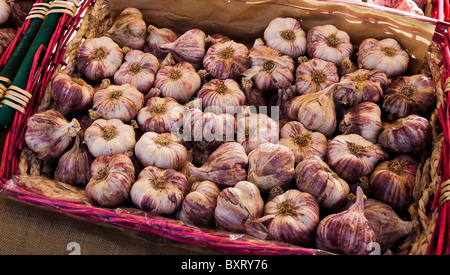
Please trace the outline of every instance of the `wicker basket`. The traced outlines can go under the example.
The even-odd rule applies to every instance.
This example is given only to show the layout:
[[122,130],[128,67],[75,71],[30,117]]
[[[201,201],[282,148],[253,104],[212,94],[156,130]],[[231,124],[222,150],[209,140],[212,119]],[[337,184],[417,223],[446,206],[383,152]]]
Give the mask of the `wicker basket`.
[[[53,104],[48,83],[56,72],[63,71],[73,75],[77,74],[75,64],[77,51],[85,39],[97,37],[111,26],[112,20],[107,0],[87,0],[82,2],[75,17],[63,16],[61,26],[54,43],[48,47],[46,57],[35,74],[35,80],[28,89],[34,95],[25,114],[17,114],[10,131],[7,136],[0,169],[0,191],[8,197],[29,204],[58,212],[79,219],[92,222],[113,225],[122,228],[160,236],[182,243],[205,247],[232,254],[327,254],[327,252],[315,249],[305,248],[280,242],[259,240],[246,235],[223,232],[210,228],[193,227],[173,219],[151,215],[137,209],[129,208],[108,209],[92,205],[79,197],[81,190],[44,178],[52,173],[54,162],[38,160],[34,153],[24,145],[23,137],[27,120],[32,114],[53,108]],[[428,253],[438,216],[438,208],[431,209],[430,205],[438,193],[441,177],[438,170],[444,138],[440,122],[438,107],[444,104],[445,95],[450,89],[450,81],[448,81],[447,65],[450,60],[450,56],[442,53],[449,50],[449,45],[444,41],[450,41],[446,30],[450,25],[438,20],[435,37],[427,58],[428,70],[435,82],[438,95],[437,108],[430,118],[434,130],[433,137],[434,141],[430,156],[418,169],[415,191],[415,203],[408,209],[412,219],[420,222],[420,230],[404,239],[396,251],[392,251],[388,253],[423,255]],[[47,179],[46,184],[51,185],[56,189],[63,188],[74,194],[71,198],[58,199],[58,194],[46,192],[44,187],[34,183]]]

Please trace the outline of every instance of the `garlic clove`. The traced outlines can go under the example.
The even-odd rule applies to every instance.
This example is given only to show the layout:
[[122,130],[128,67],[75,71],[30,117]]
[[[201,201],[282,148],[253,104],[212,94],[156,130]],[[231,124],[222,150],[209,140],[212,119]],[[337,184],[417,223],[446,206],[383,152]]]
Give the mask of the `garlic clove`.
[[267,27],[264,32],[264,39],[267,45],[268,46],[274,49],[279,50],[282,54],[287,55],[294,59],[306,53],[306,34],[302,28],[298,20],[292,18],[286,17],[288,18],[276,18],[271,21]]
[[381,111],[380,107],[376,104],[372,102],[367,101],[359,104],[347,111],[339,125],[339,132],[345,135],[350,134],[357,134],[361,136],[367,140],[373,143],[377,143],[379,132],[380,134],[382,126],[381,115]]
[[159,59],[165,59],[168,53],[162,52],[159,48],[159,46],[165,44],[170,43],[175,41],[178,37],[176,33],[170,29],[166,28],[158,28],[152,24],[147,27],[146,42],[142,51],[146,52],[151,53]]
[[201,101],[204,112],[211,112],[217,114],[226,113],[235,114],[237,107],[244,105],[246,99],[245,95],[236,81],[232,79],[227,79],[223,80],[216,78],[204,84],[197,94],[197,98]]
[[176,130],[177,123],[183,118],[184,110],[183,106],[174,99],[169,97],[150,97],[146,102],[145,106],[138,111],[137,117],[137,121],[140,127],[143,132],[170,133]]
[[331,62],[322,60],[320,59],[314,58],[302,63],[297,67],[296,72],[295,89],[299,95],[316,92],[320,91],[334,83],[339,82],[338,70],[335,64]]
[[145,42],[145,38],[147,27],[142,15],[141,11],[135,8],[130,7],[125,9],[120,13],[118,17],[113,23],[112,27],[103,35],[109,37],[122,47],[127,47],[133,49],[139,50],[143,49]]

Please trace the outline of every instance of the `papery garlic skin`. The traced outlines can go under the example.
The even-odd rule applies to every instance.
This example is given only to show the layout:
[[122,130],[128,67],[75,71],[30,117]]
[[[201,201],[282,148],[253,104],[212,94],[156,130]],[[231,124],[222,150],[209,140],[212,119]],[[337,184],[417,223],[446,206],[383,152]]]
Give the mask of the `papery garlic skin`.
[[159,45],[170,43],[175,41],[178,37],[176,33],[170,29],[166,28],[158,28],[150,24],[147,28],[146,42],[143,49],[144,51],[152,54],[159,59],[164,59],[167,55],[167,53],[160,50]]
[[118,17],[114,22],[110,29],[103,36],[109,37],[122,47],[127,47],[133,49],[139,50],[143,49],[145,42],[145,38],[147,27],[142,14],[138,9],[129,7],[125,9],[120,13]]
[[181,140],[171,133],[164,133],[160,134],[153,132],[145,132],[136,143],[134,150],[136,156],[143,165],[144,167],[149,166],[155,166],[162,169],[170,169],[179,170],[183,165],[187,158],[187,149],[181,144]]
[[409,61],[409,57],[407,53],[395,39],[389,38],[378,40],[369,37],[361,42],[358,52],[358,64],[360,68],[371,70],[375,69],[382,70],[389,78],[401,75],[405,73],[408,67]]
[[306,35],[305,31],[301,27],[299,21],[293,18],[286,17],[288,18],[276,18],[271,21],[267,27],[264,32],[264,39],[267,45],[268,46],[274,49],[279,50],[282,54],[287,55],[295,59],[300,56],[305,54],[307,49],[306,44]]
[[204,84],[197,94],[197,96],[201,101],[203,109],[217,114],[224,113],[228,113],[233,114],[236,112],[236,108],[245,104],[246,97],[239,85],[235,80],[231,79],[227,79],[223,80],[216,78],[207,83]]
[[70,123],[59,111],[53,110],[48,110],[43,112],[34,114],[27,120],[27,128],[24,137],[25,143],[32,151],[36,153],[37,158],[44,160],[60,157],[72,143],[73,139],[80,130],[79,122],[74,118]]
[[208,49],[203,59],[203,66],[214,78],[218,78],[223,80],[228,79],[239,80],[244,72],[250,67],[249,50],[244,44],[238,43],[232,40],[221,43],[215,43]]
[[263,213],[264,203],[259,190],[253,183],[246,181],[240,181],[234,185],[236,186],[226,188],[221,191],[217,199],[217,205],[215,211],[215,224],[220,229],[238,233],[245,233],[245,224],[252,220],[260,217]]
[[95,91],[93,87],[80,78],[74,78],[65,73],[61,72],[54,76],[51,83],[51,91],[53,100],[54,100],[58,110],[64,115],[72,114],[73,113],[86,110],[91,106],[93,97]]
[[136,118],[141,130],[145,133],[146,132],[166,133],[170,133],[176,129],[174,129],[179,121],[182,120],[184,112],[185,111],[182,105],[178,103],[175,99],[168,97],[163,98],[161,97],[150,97],[146,102],[144,107],[139,110]]
[[183,201],[182,206],[180,210],[177,214],[177,218],[187,223],[199,226],[209,226],[214,225],[214,214],[217,202],[217,197],[219,196],[220,190],[214,182],[208,181],[193,182],[190,192],[188,193]]
[[349,58],[353,52],[353,47],[350,41],[349,35],[345,32],[336,28],[335,26],[331,25],[323,25],[321,26],[316,26],[310,29],[307,34],[307,47],[308,55],[313,58],[318,58],[323,60],[332,62],[338,66],[345,58]]
[[125,56],[124,61],[114,75],[114,85],[130,84],[137,88],[142,94],[147,94],[153,86],[157,71],[159,70],[159,61],[154,55],[137,50],[130,50]]
[[395,118],[400,118],[405,117],[411,114],[428,115],[431,110],[435,105],[436,97],[436,93],[434,85],[430,78],[421,74],[410,76],[404,76],[396,79],[388,86],[384,92],[384,98],[382,107],[383,111],[389,114]]
[[279,126],[277,122],[269,116],[262,113],[255,114],[251,114],[247,116],[238,115],[236,130],[236,141],[244,147],[246,153],[248,154],[255,149],[260,145],[264,143],[277,143],[279,139]]
[[141,171],[136,181],[133,185],[130,191],[130,194],[133,204],[137,207],[152,214],[159,214],[168,215],[177,211],[180,207],[183,201],[185,194],[189,191],[190,185],[184,175],[172,169],[161,169],[154,166],[148,166]]
[[327,161],[329,165],[340,177],[348,182],[355,182],[361,178],[370,175],[374,167],[378,162],[387,159],[387,154],[380,145],[369,141],[356,134],[349,134],[347,135],[339,135],[332,139],[328,144],[327,157]]
[[95,38],[85,41],[78,51],[76,64],[79,71],[90,80],[95,81],[112,77],[122,63],[124,54],[121,48],[111,39],[107,37],[98,37],[100,38]]
[[401,211],[407,210],[414,201],[413,193],[416,181],[416,175],[418,166],[418,162],[414,159],[406,155],[400,155],[391,160],[380,162],[375,168],[371,176],[370,175],[369,187],[372,195],[376,198],[386,203],[396,210]]
[[357,105],[346,112],[344,116],[339,125],[339,132],[345,135],[350,134],[357,134],[361,136],[367,140],[373,143],[377,143],[379,132],[380,134],[382,126],[381,115],[381,111],[380,107],[376,104],[368,101],[369,102],[363,102]]
[[364,215],[364,199],[362,190],[358,186],[356,194],[356,202],[347,210],[334,214],[329,215],[322,219],[317,227],[315,243],[316,243],[316,247],[332,252],[342,253],[348,255],[368,255],[373,251],[368,244],[376,242],[376,237],[375,233],[371,227],[369,222]]
[[295,90],[299,95],[316,92],[320,91],[334,83],[339,82],[339,77],[337,68],[335,64],[331,62],[322,60],[317,58],[314,58],[302,63],[297,67],[296,71]]
[[125,203],[129,198],[129,192],[135,180],[135,170],[132,161],[127,155],[121,154],[117,154],[112,156],[100,156],[93,161],[91,165],[91,178],[86,187],[86,194],[89,199],[103,207],[114,207]]
[[317,156],[312,155],[306,158],[295,167],[295,179],[297,188],[302,192],[306,192],[314,196],[320,206],[326,209],[335,209],[341,206],[345,203],[350,192],[350,188],[347,182],[341,178],[334,172],[331,169],[326,162],[325,162]]
[[102,119],[98,119],[93,122],[91,126],[87,128],[84,134],[84,140],[92,156],[96,158],[105,155],[111,156],[118,154],[124,154],[133,150],[136,142],[135,131],[133,127],[124,123],[118,119],[112,119],[108,120]]
[[123,84],[121,85],[111,85],[105,89],[101,89],[94,94],[92,111],[94,111],[93,117],[107,119],[119,119],[124,122],[128,122],[135,118],[138,112],[144,106],[144,95],[136,89],[133,85],[127,84]]
[[277,186],[283,188],[287,188],[294,177],[295,173],[295,158],[293,152],[286,146],[278,144],[264,143],[259,146],[248,154],[248,175],[247,180],[253,183],[264,193]]
[[168,66],[161,68],[158,72],[156,76],[155,87],[161,90],[162,97],[169,97],[173,98],[182,104],[192,100],[195,95],[201,87],[201,79],[193,66],[189,63],[185,62],[181,62],[173,66]]
[[432,133],[430,122],[426,118],[413,114],[403,118],[401,118],[391,123],[385,122],[382,126],[382,130],[378,138],[378,143],[387,150],[399,154],[423,154],[430,142]]

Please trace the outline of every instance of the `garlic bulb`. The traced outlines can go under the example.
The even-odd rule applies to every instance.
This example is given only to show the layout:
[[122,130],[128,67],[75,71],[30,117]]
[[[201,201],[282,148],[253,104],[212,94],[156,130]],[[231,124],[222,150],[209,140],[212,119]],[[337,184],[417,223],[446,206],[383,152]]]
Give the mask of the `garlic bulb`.
[[400,239],[413,233],[418,227],[418,221],[403,221],[391,207],[384,203],[375,199],[366,199],[364,208],[364,214],[370,224],[376,235],[377,243],[380,243],[381,254],[395,245]]
[[356,194],[356,202],[347,210],[334,214],[329,215],[322,219],[317,227],[315,243],[318,248],[334,252],[350,255],[366,255],[372,252],[370,244],[377,241],[375,233],[371,227],[369,222],[364,215],[364,197],[362,190],[358,186]]
[[122,47],[127,47],[133,49],[139,50],[143,49],[145,43],[145,39],[146,31],[147,27],[142,14],[138,9],[129,7],[125,9],[120,13],[118,17],[114,22],[110,29],[103,36],[109,37]]
[[330,167],[343,179],[349,182],[354,182],[363,177],[370,175],[374,167],[378,162],[387,159],[387,153],[383,151],[380,145],[369,141],[356,134],[349,134],[347,135],[339,135],[332,139],[328,144],[327,157],[327,161]]
[[414,201],[413,193],[416,181],[416,176],[418,165],[417,161],[406,155],[400,155],[391,160],[380,162],[375,168],[371,176],[370,175],[369,187],[372,195],[376,198],[386,203],[396,210],[402,211],[407,210]]
[[235,184],[235,186],[226,188],[221,191],[217,199],[217,205],[215,211],[215,223],[218,228],[222,230],[225,230],[237,233],[245,233],[245,225],[254,219],[258,218],[263,214],[264,202],[257,187],[253,183],[246,181],[240,181]]
[[124,154],[133,150],[136,142],[134,129],[132,126],[125,124],[119,119],[112,119],[108,120],[102,119],[98,119],[93,122],[91,126],[87,128],[84,134],[84,140],[92,156],[96,158],[105,155],[111,156],[118,154]]
[[286,146],[278,144],[264,143],[259,146],[248,154],[248,175],[247,180],[255,184],[259,188],[262,193],[266,193],[271,189],[277,186],[281,187],[282,189],[286,189],[294,178],[295,172],[295,158],[293,152]]
[[236,129],[236,141],[241,144],[244,148],[246,153],[248,154],[255,149],[260,145],[264,143],[277,143],[279,139],[279,127],[277,122],[273,119],[267,115],[262,113],[258,113],[256,114],[250,114],[247,116],[238,116],[237,124]]
[[284,88],[294,81],[294,71],[295,67],[293,59],[290,56],[284,55],[279,51],[266,46],[258,46],[250,51],[249,58],[250,56],[251,67],[242,74],[247,78],[253,80],[257,88],[263,91],[271,91],[269,90]]
[[288,106],[287,115],[290,119],[300,121],[305,128],[311,131],[320,132],[328,138],[332,136],[335,133],[337,124],[335,105],[333,99],[333,93],[334,85],[330,85],[330,86],[319,92],[306,94],[298,96],[291,100]]
[[208,49],[203,59],[203,66],[206,71],[210,73],[213,78],[218,78],[223,80],[228,79],[239,80],[243,72],[245,72],[250,66],[249,49],[243,44],[230,40],[222,43],[215,43]]
[[268,46],[281,52],[282,54],[287,55],[295,59],[300,56],[305,54],[307,49],[306,44],[306,34],[302,28],[298,20],[292,18],[286,17],[288,18],[276,18],[271,21],[267,27],[264,32],[264,39],[267,45]]
[[334,83],[339,82],[338,70],[335,64],[331,62],[322,60],[320,59],[314,58],[302,63],[297,67],[296,72],[295,87],[296,91],[299,95],[316,92],[320,91]]
[[202,105],[204,112],[212,112],[218,114],[222,113],[226,113],[235,114],[237,107],[244,105],[246,99],[245,95],[236,81],[232,79],[227,79],[223,80],[216,78],[209,82],[204,84],[197,94],[197,98],[201,100]]
[[341,178],[334,172],[330,168],[327,163],[323,161],[320,157],[314,155],[310,155],[297,165],[295,172],[295,179],[297,188],[301,191],[306,192],[314,196],[320,206],[327,209],[335,209],[342,206],[345,203],[350,192],[350,188],[347,182]]
[[266,99],[263,91],[259,90],[256,86],[253,81],[247,78],[243,77],[241,80],[241,82],[240,86],[242,91],[244,92],[246,99],[245,105],[257,107],[262,106],[268,106],[267,103],[267,99]]
[[55,75],[51,83],[51,89],[52,97],[57,107],[58,111],[65,115],[71,114],[80,111],[87,110],[91,106],[92,102],[93,96],[95,92],[94,88],[88,84],[81,78],[72,77],[65,73],[61,72]]
[[172,169],[162,169],[152,166],[148,166],[141,171],[136,181],[133,185],[130,191],[130,194],[133,204],[137,207],[152,214],[161,214],[168,215],[177,211],[181,205],[185,195],[188,191],[190,186],[185,176],[179,172]]
[[75,140],[74,146],[68,151],[62,155],[58,161],[56,169],[54,173],[54,179],[71,185],[85,185],[89,182],[90,178],[90,172],[91,164],[93,160],[85,144],[82,143],[82,134],[78,133]]
[[408,67],[409,61],[409,57],[407,53],[396,40],[389,38],[378,40],[369,37],[361,42],[358,53],[358,64],[360,68],[371,70],[377,69],[383,71],[389,78],[401,75],[405,73]]
[[427,147],[431,139],[432,132],[430,123],[426,118],[413,114],[403,118],[401,118],[391,123],[384,122],[382,126],[382,130],[378,138],[378,143],[387,150],[399,154],[411,154],[416,155],[425,153]]
[[208,180],[217,184],[219,188],[223,188],[233,186],[240,181],[247,181],[247,175],[248,157],[242,145],[236,142],[226,142],[218,147],[208,158],[204,164],[200,167],[196,167],[191,163],[187,163],[183,169],[184,173],[190,181],[201,181]]
[[215,34],[208,35],[206,38],[206,47],[209,48],[213,45],[230,41],[231,39],[227,36],[220,33],[213,33]]
[[216,184],[210,181],[199,181],[193,183],[190,192],[186,196],[183,201],[182,206],[180,210],[177,214],[177,218],[189,224],[200,226],[210,226],[214,224],[214,214],[217,202],[217,198],[219,195],[220,191]]
[[307,34],[307,49],[308,55],[312,58],[318,58],[327,61],[333,62],[338,67],[344,59],[348,58],[352,55],[353,51],[353,47],[350,41],[349,35],[345,32],[336,28],[335,26],[331,25],[323,25],[321,26],[316,26],[310,29]]
[[430,78],[421,74],[410,76],[403,76],[396,79],[388,86],[384,92],[383,111],[396,118],[399,118],[407,116],[411,114],[428,115],[432,108],[434,107],[436,99],[435,88],[433,83]]
[[339,67],[339,75],[342,76],[346,75],[347,74],[352,73],[359,69],[357,63],[353,62],[350,58],[345,58],[341,63]]
[[365,139],[373,143],[377,143],[379,133],[381,132],[382,123],[381,118],[381,110],[379,106],[373,102],[367,101],[359,104],[347,111],[339,125],[339,132],[344,135],[351,134],[357,134],[361,136]]
[[383,90],[389,82],[389,81],[385,74],[379,70],[372,70],[360,69],[352,73],[346,75],[342,77],[334,93],[334,100],[344,105],[349,108],[353,107],[362,102],[370,101],[379,104],[383,98]]
[[91,165],[91,178],[85,189],[87,197],[94,202],[104,207],[114,207],[125,203],[129,198],[130,189],[135,180],[135,170],[132,161],[127,155],[121,154],[117,154],[112,156],[100,156],[93,161]]
[[7,0],[1,0],[0,3],[0,25],[1,25],[7,22],[9,18],[11,13],[11,9],[10,5],[5,1]]
[[173,98],[182,104],[192,100],[195,95],[200,88],[201,84],[201,80],[200,77],[193,66],[190,64],[185,62],[181,62],[173,66],[166,66],[160,69],[156,75],[155,88],[158,88],[161,92],[162,97],[169,97]]
[[253,221],[246,229],[246,234],[255,235],[251,230],[255,223],[267,231],[266,238],[299,245],[305,245],[309,244],[314,240],[316,227],[319,225],[319,206],[314,197],[310,194],[305,192],[301,192],[295,189],[290,189],[267,202],[264,208],[264,215],[260,218]]
[[125,56],[124,61],[114,75],[114,84],[119,85],[126,84],[130,84],[137,88],[142,94],[147,94],[153,86],[156,74],[159,69],[159,60],[153,55],[149,53],[145,53],[139,50],[130,50]]
[[178,103],[175,99],[168,97],[163,98],[161,97],[151,97],[146,101],[145,106],[138,111],[137,117],[137,121],[141,129],[144,133],[147,132],[165,133],[175,131],[175,127],[182,118],[184,113],[184,109],[182,105]]
[[27,146],[36,154],[38,159],[46,160],[60,157],[72,143],[73,139],[80,130],[79,122],[74,117],[70,122],[59,112],[55,110],[48,110],[43,112],[34,114],[27,120],[27,127],[24,138]]
[[181,140],[171,133],[164,133],[160,134],[153,132],[147,132],[140,137],[135,146],[135,155],[144,166],[154,166],[163,169],[172,169],[177,170],[182,167],[187,158],[187,149],[181,144]]
[[93,107],[90,114],[95,118],[114,119],[119,119],[124,122],[128,122],[135,118],[138,112],[144,106],[144,95],[136,89],[133,85],[127,84],[120,85],[112,85],[104,89],[100,89],[94,94],[93,101]]
[[326,156],[326,152],[328,144],[328,140],[322,133],[309,131],[298,121],[289,121],[282,127],[280,131],[280,135],[279,144],[283,145],[289,148],[293,151],[296,165],[302,161],[307,157],[313,155],[317,156],[323,160],[325,160]]
[[164,59],[167,55],[167,53],[160,50],[159,45],[170,43],[175,41],[178,37],[175,32],[170,29],[166,28],[158,28],[150,24],[147,28],[146,41],[143,50],[154,55],[159,59]]
[[193,65],[198,70],[202,65],[203,59],[206,53],[206,34],[202,30],[198,29],[190,29],[177,38],[178,39],[170,43],[159,45],[159,48],[161,51],[171,53],[178,62],[187,62]]
[[77,56],[76,64],[79,71],[90,80],[96,81],[112,77],[122,63],[124,54],[121,48],[111,39],[107,37],[98,37],[100,38],[95,38],[85,41],[78,51]]

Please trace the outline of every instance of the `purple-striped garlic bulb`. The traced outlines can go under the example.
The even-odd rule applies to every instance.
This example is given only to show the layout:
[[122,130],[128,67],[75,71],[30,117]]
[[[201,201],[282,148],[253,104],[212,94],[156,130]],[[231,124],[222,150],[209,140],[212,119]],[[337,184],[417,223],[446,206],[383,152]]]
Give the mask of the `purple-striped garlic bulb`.
[[132,50],[125,54],[124,61],[114,75],[114,84],[119,85],[126,84],[130,84],[136,87],[142,94],[147,94],[153,86],[155,79],[156,74],[159,69],[159,61],[154,55],[149,53],[145,53],[139,50]]
[[294,154],[295,160],[296,165],[302,161],[307,157],[313,155],[317,156],[323,160],[327,159],[326,158],[326,153],[328,144],[328,140],[322,133],[318,132],[313,132],[306,129],[300,122],[296,121],[289,121],[282,127],[280,131],[280,135],[279,144],[283,145],[291,149]]
[[175,135],[171,133],[164,133],[160,134],[153,132],[145,132],[136,143],[134,150],[137,158],[142,163],[144,167],[149,166],[154,166],[163,169],[172,169],[177,170],[181,169],[187,159],[187,149],[182,145],[182,141]]
[[51,83],[51,89],[52,97],[55,102],[58,111],[65,115],[87,110],[91,106],[93,98],[95,92],[94,88],[90,85],[85,82],[82,78],[72,77],[67,74],[63,72],[59,72],[61,73],[56,74]]
[[382,126],[381,115],[381,110],[379,106],[373,102],[367,101],[359,104],[347,111],[344,116],[339,125],[339,132],[344,135],[351,134],[357,134],[361,136],[367,140],[373,143],[377,143],[378,139],[378,136],[381,131]]
[[384,98],[382,108],[384,112],[395,118],[400,118],[405,117],[411,114],[428,115],[431,110],[435,105],[436,98],[435,87],[431,79],[426,76],[421,74],[410,76],[403,76],[396,79],[388,86],[384,92]]
[[350,40],[350,36],[344,31],[338,29],[332,25],[323,25],[319,26],[316,26],[310,29],[307,34],[307,47],[308,55],[312,58],[318,58],[327,61],[333,62],[338,67],[344,59],[348,58],[352,55],[353,51],[353,47]]
[[267,115],[262,113],[252,113],[248,115],[238,115],[236,130],[236,141],[241,144],[244,148],[247,154],[248,154],[255,149],[260,145],[264,143],[277,143],[279,139],[279,127],[278,122],[273,119]]
[[335,64],[331,62],[316,58],[314,58],[302,63],[297,67],[296,71],[295,88],[296,92],[300,95],[310,93],[314,93],[320,91],[334,83],[339,82],[338,70]]
[[246,71],[250,67],[249,50],[244,44],[238,43],[232,40],[221,43],[214,43],[207,51],[203,59],[203,68],[214,78],[218,78],[223,80],[228,79],[232,79],[237,81],[242,77],[242,73]]
[[273,188],[280,187],[284,190],[288,188],[295,175],[295,158],[293,152],[287,147],[281,144],[265,143],[259,146],[248,154],[248,175],[247,180],[255,184],[259,188],[262,193],[267,193]]
[[348,255],[369,255],[372,251],[372,243],[376,243],[376,235],[369,222],[364,215],[364,195],[362,190],[359,186],[356,191],[356,199],[355,203],[351,205],[349,209],[338,213],[329,215],[321,220],[317,228],[315,242],[317,248],[326,250],[332,252],[340,253]]
[[333,171],[331,169],[326,162],[325,162],[317,156],[311,155],[298,164],[295,170],[295,179],[297,188],[301,191],[306,192],[314,196],[320,206],[326,209],[336,209],[340,207],[345,203],[350,192],[350,188],[347,182],[341,178]]
[[127,47],[131,49],[142,50],[144,46],[145,42],[145,38],[147,26],[143,18],[143,15],[141,11],[135,8],[129,8],[125,9],[120,13],[118,17],[113,23],[111,27],[103,36],[108,37],[115,41],[120,47]]
[[327,162],[333,171],[337,172],[337,175],[348,182],[356,182],[362,177],[369,176],[372,172],[374,167],[378,162],[387,159],[387,154],[379,144],[373,143],[356,134],[349,134],[347,135],[339,135],[334,138],[328,143],[327,158]]
[[214,214],[217,203],[217,198],[220,192],[220,190],[214,182],[208,181],[199,181],[193,183],[189,192],[184,199],[180,210],[177,214],[177,218],[186,223],[199,226],[209,226],[214,225]]
[[429,121],[425,118],[418,115],[413,114],[403,118],[401,118],[391,123],[387,122],[383,122],[381,132],[378,138],[378,143],[388,151],[400,154],[410,154],[414,155],[419,154],[423,154],[431,141],[432,131]]
[[163,169],[153,166],[146,167],[140,172],[136,181],[133,185],[130,191],[130,196],[133,203],[136,207],[152,214],[169,215],[175,213],[180,208],[185,196],[189,190],[190,186],[186,178],[183,174],[172,169]]
[[263,106],[268,106],[267,103],[267,99],[264,92],[258,89],[252,80],[244,77],[241,79],[241,83],[240,85],[241,89],[245,95],[246,99],[245,105],[250,106],[258,107]]
[[259,190],[253,183],[244,180],[238,182],[232,187],[227,187],[221,191],[217,199],[217,205],[215,211],[215,223],[217,228],[237,233],[245,233],[246,224],[250,223],[251,221],[260,217],[263,213],[264,207],[264,203]]
[[181,62],[171,66],[165,66],[159,70],[156,76],[156,80],[154,86],[161,91],[161,97],[170,97],[175,99],[181,104],[186,103],[194,98],[195,94],[197,93],[201,86],[201,79],[199,75],[195,69],[190,63],[185,62]]
[[290,189],[285,192],[276,196],[267,202],[264,208],[264,215],[260,218],[253,221],[246,226],[246,233],[261,239],[270,239],[300,245],[307,245],[314,241],[315,231],[320,221],[319,216],[320,209],[316,200],[311,194],[294,189]]
[[272,20],[267,27],[264,32],[264,39],[267,45],[268,46],[279,51],[284,55],[287,55],[294,59],[296,59],[301,56],[305,54],[307,49],[306,44],[306,35],[305,31],[301,27],[299,21],[294,18],[287,17],[285,18],[280,18],[280,17]]
[[370,193],[377,199],[384,202],[389,205],[394,209],[399,211],[403,211],[408,209],[414,201],[413,193],[416,181],[416,175],[418,167],[418,162],[410,156],[404,155],[400,155],[393,158],[393,159],[381,162],[376,166],[370,177],[369,182]]
[[225,113],[234,114],[239,106],[244,106],[246,99],[245,95],[236,81],[232,79],[227,79],[223,80],[216,78],[204,84],[197,94],[197,98],[201,101],[204,112],[211,112],[217,114]]
[[140,128],[143,132],[170,133],[177,131],[176,127],[178,122],[182,120],[184,112],[184,107],[180,104],[174,99],[169,97],[150,97],[146,102],[144,107],[139,110],[136,118]]
[[80,130],[80,125],[77,119],[73,118],[70,123],[59,111],[53,110],[48,110],[43,112],[34,114],[27,120],[27,127],[24,138],[26,144],[36,155],[38,159],[46,160],[60,157],[72,143],[73,139]]
[[143,49],[145,53],[146,52],[151,53],[159,59],[163,59],[167,57],[167,53],[160,50],[159,47],[161,45],[174,42],[178,37],[176,33],[170,29],[166,28],[158,28],[152,25],[147,26],[146,42]]
[[405,73],[408,67],[409,61],[409,56],[408,54],[395,39],[389,38],[378,40],[369,37],[361,42],[358,53],[358,64],[360,68],[371,70],[375,70],[375,69],[383,71],[386,75],[389,78],[401,75]]
[[117,154],[112,156],[100,156],[93,161],[91,165],[91,178],[85,188],[87,197],[94,202],[104,207],[113,207],[118,206],[128,201],[131,187],[135,180],[135,169],[131,160],[126,154]]
[[85,76],[88,80],[96,81],[112,77],[122,63],[124,54],[121,48],[111,39],[105,36],[102,37],[90,39],[84,42],[77,53],[76,64],[78,71]]
[[159,49],[164,52],[171,53],[178,62],[186,62],[191,63],[198,70],[202,65],[203,59],[206,53],[206,34],[202,30],[198,29],[192,29],[187,31],[180,36],[174,41],[170,43],[159,45]]

